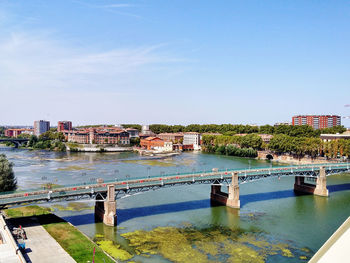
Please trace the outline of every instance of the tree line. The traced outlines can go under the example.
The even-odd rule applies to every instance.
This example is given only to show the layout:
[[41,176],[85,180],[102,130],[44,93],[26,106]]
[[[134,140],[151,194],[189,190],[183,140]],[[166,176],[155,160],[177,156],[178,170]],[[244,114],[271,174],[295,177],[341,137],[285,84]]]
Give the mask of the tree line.
[[254,158],[258,156],[257,150],[261,150],[264,145],[263,141],[262,141],[261,137],[256,134],[250,134],[243,136],[238,136],[216,135],[202,135],[202,149],[204,152],[220,154],[232,156],[245,157],[249,157]]
[[325,156],[330,158],[345,157],[350,158],[350,140],[346,140],[342,139],[338,140],[334,140],[327,142],[322,141],[320,138],[300,137],[292,137],[284,134],[280,134],[273,137],[268,145],[269,149],[279,154],[284,153],[295,155],[300,158],[306,155],[311,156],[313,159],[317,156]]
[[[310,137],[295,137],[283,134],[275,134],[268,144],[265,144],[259,136],[255,134],[249,134],[245,136],[208,135],[202,135],[202,143],[203,151],[209,152],[224,153],[223,148],[230,145],[242,149],[249,149],[258,150],[267,149],[279,154],[288,154],[293,155],[298,158],[300,158],[307,155],[313,158],[320,156],[325,156],[329,158],[345,157],[350,158],[350,140],[339,139],[328,142],[324,142],[320,138]],[[230,155],[226,151],[225,154]]]
[[[229,124],[191,124],[186,126],[182,125],[151,124],[149,127],[151,131],[157,134],[162,133],[192,132],[205,133],[218,133],[229,136],[245,133],[248,134],[256,133],[265,134],[285,134],[289,136],[302,137],[319,137],[321,133],[333,134],[337,133],[341,133],[347,130],[344,128],[344,126],[339,126],[331,128],[319,129],[314,129],[310,126],[306,125],[295,126],[289,125],[284,125],[272,126],[270,125],[256,126],[237,124],[239,125]],[[137,124],[123,124],[122,126],[125,128],[135,128],[141,131],[141,125]]]
[[38,137],[34,135],[22,134],[17,137],[22,138],[28,138],[29,140],[27,144],[27,147],[35,149],[43,149],[59,151],[66,151],[65,138],[64,134],[61,132],[55,132],[54,130],[50,130],[38,136]]
[[205,148],[204,152],[231,156],[244,157],[256,158],[258,155],[258,151],[251,148],[240,148],[236,146],[232,145],[209,145]]

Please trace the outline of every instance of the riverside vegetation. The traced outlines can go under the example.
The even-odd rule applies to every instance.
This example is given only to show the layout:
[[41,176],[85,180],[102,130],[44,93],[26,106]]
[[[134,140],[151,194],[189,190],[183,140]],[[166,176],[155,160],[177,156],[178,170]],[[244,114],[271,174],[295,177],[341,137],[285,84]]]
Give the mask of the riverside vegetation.
[[205,152],[230,155],[244,157],[257,157],[257,150],[268,149],[278,154],[282,154],[287,153],[301,159],[305,154],[313,158],[319,156],[325,156],[329,158],[345,157],[350,158],[350,140],[339,139],[328,142],[324,142],[320,138],[297,136],[291,136],[284,134],[275,134],[268,144],[263,143],[262,139],[256,134],[249,134],[245,136],[225,135],[203,135],[202,139],[203,141],[203,149]]
[[[25,145],[21,147],[23,147],[31,149],[41,149],[59,151],[66,151],[65,138],[63,133],[59,132],[57,132],[54,128],[42,134],[38,137],[34,135],[25,134],[21,134],[17,137],[20,138],[24,138],[29,139],[28,143]],[[10,142],[5,142],[5,145],[10,146],[14,144]]]
[[[319,137],[321,133],[332,133],[330,134],[341,133],[347,130],[343,126],[339,126],[331,128],[319,129],[314,130],[311,126],[305,125],[298,126],[286,125],[270,126],[272,125],[254,126],[249,125],[217,124],[191,124],[187,126],[177,125],[173,125],[153,124],[149,126],[150,130],[156,134],[161,133],[188,132],[211,133],[219,133],[225,135],[232,135],[245,133],[248,134],[256,133],[265,134],[284,134],[289,136],[300,137]],[[141,131],[141,125],[130,124],[130,127],[137,128]]]
[[8,160],[4,154],[0,154],[0,192],[12,191],[16,189],[17,187],[17,181],[14,174],[13,169],[13,164],[10,162]]

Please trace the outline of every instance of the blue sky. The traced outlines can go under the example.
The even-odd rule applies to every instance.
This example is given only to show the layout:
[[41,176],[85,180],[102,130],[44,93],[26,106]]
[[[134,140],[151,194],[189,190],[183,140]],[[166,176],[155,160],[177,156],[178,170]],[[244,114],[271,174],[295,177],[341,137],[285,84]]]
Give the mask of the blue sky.
[[[272,124],[276,122],[289,121],[294,114],[338,114],[342,116],[350,116],[350,109],[343,106],[350,103],[350,6],[348,1],[261,1],[137,0],[133,1],[109,0],[52,0],[10,1],[0,0],[0,124],[31,124],[36,119],[47,119],[54,123],[60,120],[72,120],[74,124],[103,123],[166,123],[170,124],[213,123]],[[343,119],[344,126],[350,126],[350,119]]]

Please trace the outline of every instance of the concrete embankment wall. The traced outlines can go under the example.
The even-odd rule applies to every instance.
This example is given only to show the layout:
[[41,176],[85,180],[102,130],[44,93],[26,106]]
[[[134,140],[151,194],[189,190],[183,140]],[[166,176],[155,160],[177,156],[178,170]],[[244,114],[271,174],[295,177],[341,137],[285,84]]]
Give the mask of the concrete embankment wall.
[[22,252],[20,251],[16,242],[12,235],[12,234],[6,223],[5,219],[4,219],[3,215],[0,215],[0,226],[2,233],[6,235],[6,237],[4,237],[6,240],[7,242],[8,240],[11,246],[10,247],[13,251],[13,253],[10,253],[17,256],[19,262],[23,263],[27,262],[24,258]]
[[[92,146],[88,147],[83,146],[83,147],[74,148],[75,151],[82,152],[130,152],[134,150],[130,147],[94,147]],[[70,149],[71,148],[67,147],[67,150],[70,151]]]

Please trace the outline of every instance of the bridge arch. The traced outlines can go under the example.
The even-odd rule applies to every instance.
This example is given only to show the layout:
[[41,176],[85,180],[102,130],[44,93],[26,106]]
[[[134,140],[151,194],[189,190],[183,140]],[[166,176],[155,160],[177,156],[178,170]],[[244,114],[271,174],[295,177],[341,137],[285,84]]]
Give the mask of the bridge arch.
[[28,142],[29,140],[30,139],[20,138],[8,138],[4,139],[0,139],[0,143],[3,142],[10,142],[14,144],[15,146],[13,147],[17,148],[23,144]]
[[274,158],[272,154],[267,154],[266,157],[267,160],[273,160]]

